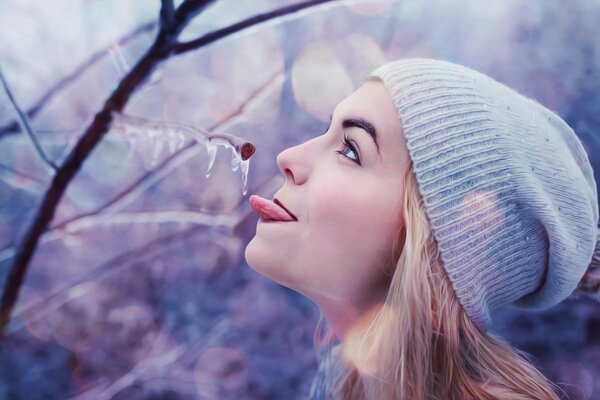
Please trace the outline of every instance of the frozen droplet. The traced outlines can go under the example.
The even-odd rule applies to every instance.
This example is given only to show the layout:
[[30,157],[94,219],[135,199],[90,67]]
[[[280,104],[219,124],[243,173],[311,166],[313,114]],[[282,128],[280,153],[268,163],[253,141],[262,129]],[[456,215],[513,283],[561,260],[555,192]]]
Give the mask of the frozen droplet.
[[232,170],[235,172],[238,168],[239,167],[240,159],[239,154],[234,150],[236,149],[232,148],[231,163]]
[[206,174],[206,178],[210,177],[212,167],[214,163],[216,156],[216,154],[217,150],[215,145],[211,144],[210,140],[206,145],[208,161],[208,166]]
[[243,182],[243,195],[246,195],[247,191],[247,179],[249,168],[250,159],[248,159],[240,162]]
[[511,172],[507,172],[506,176],[507,175],[508,176],[512,176],[512,173]]
[[528,241],[530,240],[530,237],[529,236],[525,236],[525,240]]
[[177,140],[177,149],[181,149],[183,146],[185,142],[185,137],[182,132],[177,132],[176,138]]
[[175,152],[176,148],[176,141],[174,132],[172,130],[168,130],[167,138],[168,142],[169,153],[172,154]]
[[153,146],[149,138],[145,137],[140,137],[135,144],[139,155],[143,163],[144,168],[148,169],[152,168],[150,162],[152,151]]
[[157,140],[156,139],[153,147],[153,151],[151,160],[151,164],[153,167],[157,165],[160,155],[164,146],[164,142],[161,138]]

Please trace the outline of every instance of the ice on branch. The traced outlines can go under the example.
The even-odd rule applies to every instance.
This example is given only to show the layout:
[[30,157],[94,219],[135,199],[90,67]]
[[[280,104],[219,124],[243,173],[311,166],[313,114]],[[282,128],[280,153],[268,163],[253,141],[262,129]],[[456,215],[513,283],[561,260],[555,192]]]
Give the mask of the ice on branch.
[[255,151],[255,146],[250,142],[242,138],[226,133],[212,133],[193,125],[175,122],[152,120],[120,113],[115,113],[112,128],[109,133],[113,140],[127,140],[131,148],[137,151],[144,163],[144,167],[149,170],[155,169],[167,150],[170,155],[181,149],[189,141],[204,145],[207,151],[208,165],[206,177],[210,177],[212,167],[214,163],[219,145],[231,150],[231,165],[233,172],[241,167],[243,186],[243,195],[247,194],[247,178],[249,167],[249,160]]

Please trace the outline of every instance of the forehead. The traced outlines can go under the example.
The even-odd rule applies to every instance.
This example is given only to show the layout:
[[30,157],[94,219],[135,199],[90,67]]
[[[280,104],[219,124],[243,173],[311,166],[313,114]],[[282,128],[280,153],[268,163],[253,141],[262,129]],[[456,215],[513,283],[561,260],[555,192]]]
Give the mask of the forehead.
[[[407,161],[408,154],[400,120],[395,108],[392,98],[382,82],[378,80],[368,80],[353,93],[340,102],[337,106],[333,117],[339,119],[352,117],[357,118],[361,118],[371,123],[376,129],[383,159],[394,159],[403,162]],[[401,153],[399,157],[398,152]]]

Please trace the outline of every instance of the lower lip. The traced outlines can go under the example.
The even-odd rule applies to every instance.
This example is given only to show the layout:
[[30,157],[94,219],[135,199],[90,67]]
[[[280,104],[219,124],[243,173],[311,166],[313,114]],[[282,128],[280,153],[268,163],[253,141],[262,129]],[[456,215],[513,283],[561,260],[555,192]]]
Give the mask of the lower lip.
[[279,224],[293,222],[297,222],[295,221],[284,221],[272,220],[268,220],[260,218],[259,221],[260,223],[271,224]]

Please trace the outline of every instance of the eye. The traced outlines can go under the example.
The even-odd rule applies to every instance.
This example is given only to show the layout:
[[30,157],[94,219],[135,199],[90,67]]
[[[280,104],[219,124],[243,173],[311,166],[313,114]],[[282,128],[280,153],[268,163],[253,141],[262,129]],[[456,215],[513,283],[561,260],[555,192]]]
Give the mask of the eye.
[[[342,142],[344,145],[345,150],[335,152],[341,154],[345,157],[350,159],[359,165],[361,165],[359,155],[354,146],[350,141],[350,140],[346,133],[345,132]],[[344,155],[346,153],[346,149],[351,151],[355,154],[356,158],[351,158]]]

